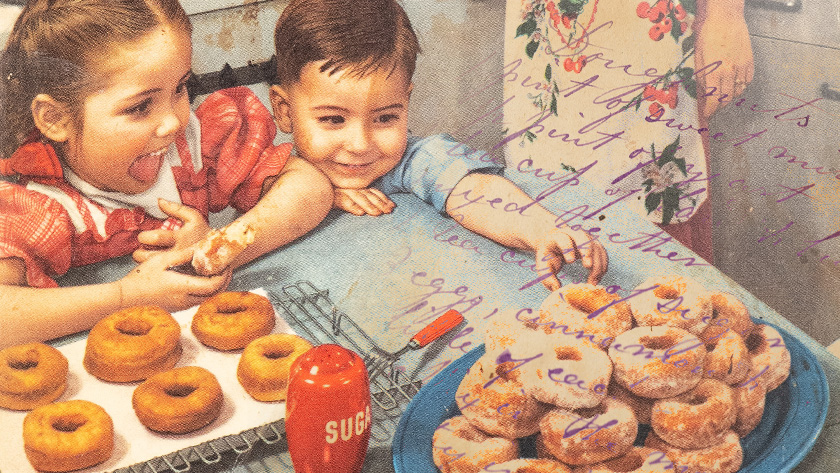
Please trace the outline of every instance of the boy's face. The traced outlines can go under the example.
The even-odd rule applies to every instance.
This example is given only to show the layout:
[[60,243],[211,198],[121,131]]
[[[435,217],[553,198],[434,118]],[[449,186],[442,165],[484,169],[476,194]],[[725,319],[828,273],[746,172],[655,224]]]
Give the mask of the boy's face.
[[363,77],[348,75],[346,69],[330,75],[319,70],[323,62],[312,62],[303,67],[299,81],[287,87],[272,86],[271,99],[278,127],[286,133],[292,133],[298,154],[321,170],[336,187],[352,189],[366,188],[397,165],[401,159],[406,148],[407,132],[407,109],[412,86],[405,72],[398,68],[389,75],[388,70],[377,70]]

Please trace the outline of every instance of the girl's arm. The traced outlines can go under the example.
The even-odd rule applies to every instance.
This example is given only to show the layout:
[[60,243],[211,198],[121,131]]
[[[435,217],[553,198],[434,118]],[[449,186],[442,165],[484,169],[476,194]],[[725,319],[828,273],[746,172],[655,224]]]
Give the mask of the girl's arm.
[[129,274],[117,281],[93,285],[53,288],[32,288],[25,285],[25,266],[22,260],[15,258],[0,259],[0,305],[3,309],[0,313],[0,348],[32,341],[44,341],[90,329],[98,320],[120,309],[138,305],[157,305],[169,311],[182,310],[200,303],[209,296],[225,288],[229,282],[230,272],[212,278],[190,277],[166,269],[190,260],[193,251],[187,250],[157,256],[131,270]]
[[720,106],[733,100],[742,93],[753,77],[754,70],[753,53],[748,30],[744,17],[744,0],[698,0],[694,28],[696,37],[695,44],[695,70],[699,70],[717,61],[722,61],[715,70],[708,74],[698,74],[697,83],[698,109],[702,120],[708,119]]
[[233,267],[242,265],[266,253],[289,243],[309,232],[325,218],[333,204],[333,190],[328,178],[308,162],[295,156],[290,156],[281,173],[271,182],[272,178],[267,179],[263,186],[263,195],[255,206],[241,216],[237,220],[250,226],[255,232],[254,242],[245,249],[234,261]]
[[[506,178],[492,174],[470,173],[458,182],[446,202],[447,213],[464,227],[508,247],[524,250],[534,251],[538,271],[551,268],[552,275],[560,270],[563,265],[572,263],[579,258],[585,268],[590,270],[588,281],[593,284],[597,284],[606,271],[608,263],[606,251],[601,243],[583,231],[574,231],[567,227],[557,228],[557,217],[537,203],[532,205],[522,212],[504,210],[505,206],[513,202],[519,209],[534,200]],[[561,286],[555,275],[542,281],[549,290],[555,290]]]

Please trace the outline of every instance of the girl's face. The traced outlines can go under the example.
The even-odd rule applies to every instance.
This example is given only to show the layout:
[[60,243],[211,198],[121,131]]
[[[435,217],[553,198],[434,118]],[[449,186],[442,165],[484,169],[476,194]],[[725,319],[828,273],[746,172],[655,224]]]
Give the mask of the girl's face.
[[186,86],[191,66],[191,41],[189,35],[162,24],[137,42],[113,48],[97,67],[104,77],[103,86],[86,97],[83,103],[81,129],[72,128],[64,150],[64,159],[67,166],[82,179],[100,189],[131,194],[143,193],[156,182],[166,151],[186,125],[189,117],[190,107]]

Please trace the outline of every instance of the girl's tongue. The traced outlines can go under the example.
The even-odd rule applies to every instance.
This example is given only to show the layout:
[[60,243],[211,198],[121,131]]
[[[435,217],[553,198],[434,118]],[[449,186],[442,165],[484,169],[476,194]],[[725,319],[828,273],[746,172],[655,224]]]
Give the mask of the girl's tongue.
[[129,167],[128,172],[129,176],[139,181],[146,183],[154,182],[156,179],[160,170],[166,152],[157,152],[138,157]]

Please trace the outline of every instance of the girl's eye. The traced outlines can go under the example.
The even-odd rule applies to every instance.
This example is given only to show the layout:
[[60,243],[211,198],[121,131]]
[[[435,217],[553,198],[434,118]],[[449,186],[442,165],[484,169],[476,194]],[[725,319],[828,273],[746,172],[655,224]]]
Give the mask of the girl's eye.
[[126,109],[124,113],[131,115],[143,115],[147,114],[151,106],[152,102],[152,98],[147,98],[139,103]]
[[379,116],[375,121],[378,123],[389,123],[397,121],[400,119],[400,116],[396,114],[387,114],[385,115]]
[[339,125],[344,123],[344,117],[337,115],[327,116],[319,117],[318,120],[319,122],[331,125]]

